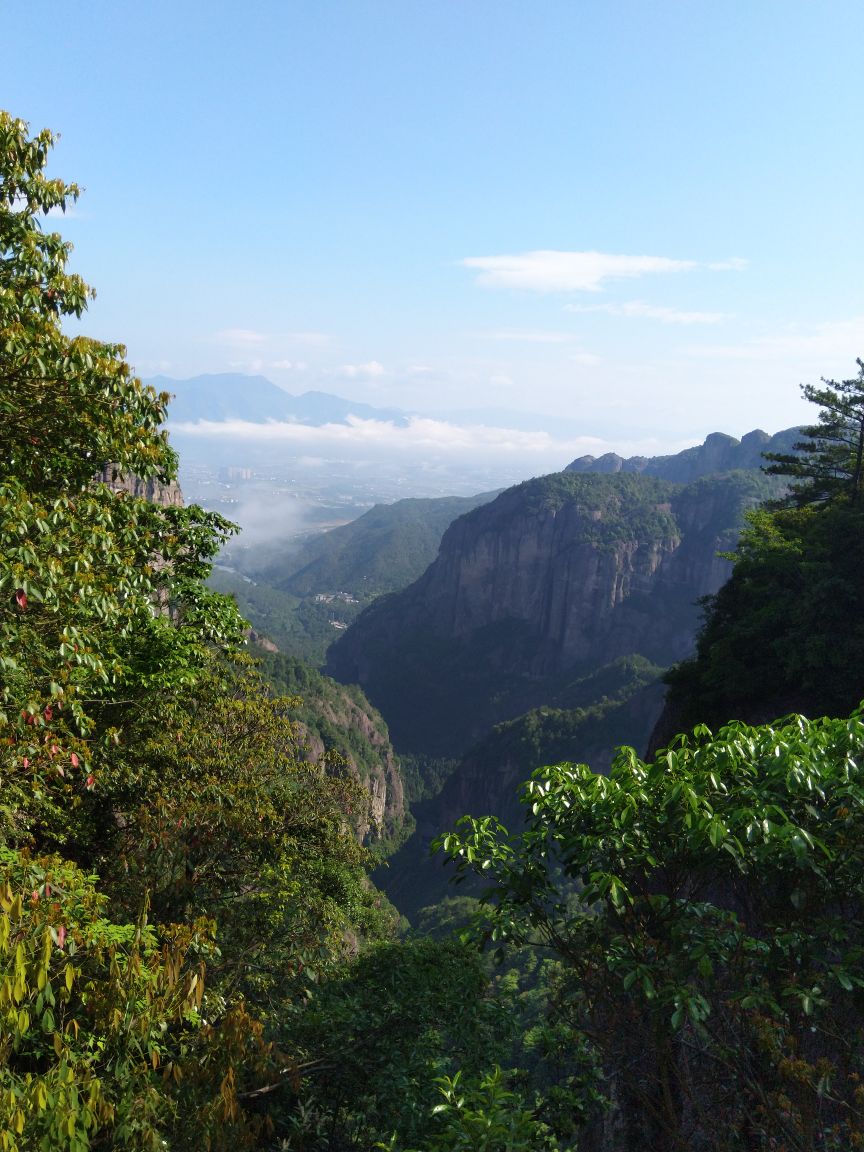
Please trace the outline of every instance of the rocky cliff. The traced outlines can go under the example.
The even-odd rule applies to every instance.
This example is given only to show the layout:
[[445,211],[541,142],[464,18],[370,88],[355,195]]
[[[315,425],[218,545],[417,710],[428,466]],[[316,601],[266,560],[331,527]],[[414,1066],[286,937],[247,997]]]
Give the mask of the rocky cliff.
[[153,478],[144,479],[129,473],[121,473],[116,466],[108,464],[95,477],[96,482],[105,484],[115,492],[124,492],[135,497],[142,498],[163,507],[183,507],[182,491],[176,482],[165,483]]
[[441,755],[459,755],[494,725],[566,694],[567,686],[619,657],[635,654],[664,666],[689,653],[699,615],[697,599],[718,589],[727,577],[730,565],[715,554],[732,544],[745,507],[761,498],[763,482],[758,474],[739,473],[702,479],[687,487],[635,472],[605,475],[564,472],[524,483],[454,522],[444,536],[437,559],[413,586],[374,603],[330,650],[327,671],[340,681],[359,683],[386,718],[397,748]]
[[391,849],[403,837],[406,812],[403,784],[400,767],[390,742],[386,724],[357,687],[339,685],[297,659],[280,653],[265,656],[262,667],[265,674],[277,690],[298,697],[297,707],[292,716],[300,731],[300,753],[308,762],[320,764],[325,771],[348,770],[369,794],[369,810],[360,820],[357,833],[362,840]]

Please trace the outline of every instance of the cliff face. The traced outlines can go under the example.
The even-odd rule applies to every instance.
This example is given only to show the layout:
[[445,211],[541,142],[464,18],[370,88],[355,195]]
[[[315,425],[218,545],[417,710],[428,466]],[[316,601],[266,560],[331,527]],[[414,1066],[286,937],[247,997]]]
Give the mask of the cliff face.
[[182,491],[176,481],[166,484],[152,478],[144,479],[129,473],[122,473],[113,465],[108,464],[96,475],[95,480],[106,485],[116,492],[124,492],[135,497],[144,499],[163,507],[183,507]]
[[369,812],[359,823],[357,831],[361,840],[388,843],[401,837],[406,816],[404,789],[400,766],[392,748],[386,724],[357,687],[340,685],[294,657],[278,652],[265,657],[262,670],[277,690],[297,698],[297,706],[292,716],[300,731],[300,753],[308,762],[320,764],[324,771],[349,771],[369,794]]
[[662,666],[689,654],[699,616],[696,600],[719,589],[731,567],[715,553],[733,543],[744,506],[755,501],[758,483],[745,475],[705,479],[687,488],[640,474],[588,475],[562,473],[522,484],[456,521],[444,536],[437,559],[415,585],[373,604],[329,651],[328,672],[341,681],[359,683],[386,718],[397,747],[436,754],[458,754],[495,724],[548,701],[572,680],[619,657],[636,654]]
[[511,516],[490,522],[477,518],[462,518],[443,541],[439,558],[417,585],[409,607],[416,619],[429,619],[439,631],[457,640],[507,619],[528,622],[538,645],[532,659],[522,668],[527,675],[543,675],[594,656],[599,642],[614,656],[613,619],[632,596],[648,590],[660,568],[680,543],[673,517],[663,514],[657,535],[647,539],[620,539],[600,548],[590,540],[590,531],[602,521],[603,511],[573,503],[533,515],[514,502]]
[[387,840],[400,832],[405,818],[404,788],[399,766],[382,724],[374,722],[368,711],[344,694],[337,699],[320,699],[311,703],[316,717],[315,723],[298,721],[301,734],[300,752],[305,760],[327,767],[326,753],[333,749],[333,743],[322,738],[321,731],[328,726],[350,733],[355,742],[364,741],[373,755],[367,764],[349,748],[343,748],[339,753],[344,759],[350,772],[358,779],[369,795],[369,815],[358,824],[357,834],[363,842]]

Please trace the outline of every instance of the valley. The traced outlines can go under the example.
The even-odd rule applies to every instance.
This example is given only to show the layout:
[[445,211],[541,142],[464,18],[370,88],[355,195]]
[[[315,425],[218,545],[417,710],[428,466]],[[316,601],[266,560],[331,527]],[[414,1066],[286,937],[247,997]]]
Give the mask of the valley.
[[444,785],[411,808],[416,829],[376,879],[403,913],[415,916],[447,893],[447,877],[428,859],[432,840],[466,813],[488,813],[518,828],[520,785],[539,764],[577,759],[602,772],[622,742],[644,750],[663,707],[665,668],[691,654],[700,618],[699,601],[720,589],[732,567],[721,555],[734,550],[746,511],[783,490],[783,483],[758,470],[762,450],[781,450],[794,440],[794,431],[775,435],[753,432],[741,439],[714,434],[701,446],[671,457],[633,460],[581,458],[559,473],[473,498],[410,499],[375,507],[344,526],[267,547],[229,545],[222,557],[237,566],[232,574],[217,567],[211,582],[234,596],[254,626],[289,654],[319,665],[338,682],[358,685],[383,716],[397,755],[420,764]]

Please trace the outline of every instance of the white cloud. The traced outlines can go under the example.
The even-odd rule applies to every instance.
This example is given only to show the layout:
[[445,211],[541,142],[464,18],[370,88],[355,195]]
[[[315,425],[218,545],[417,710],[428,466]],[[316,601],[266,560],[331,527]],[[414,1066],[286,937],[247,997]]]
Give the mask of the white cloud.
[[305,371],[308,366],[306,362],[302,361],[293,361],[286,359],[281,360],[276,360],[269,363],[268,367],[273,370],[292,371]]
[[630,256],[589,251],[585,252],[540,250],[511,255],[468,257],[461,261],[463,266],[478,270],[478,282],[485,285],[517,288],[542,292],[565,291],[599,291],[607,280],[628,279],[650,274],[686,271],[698,266],[694,261],[651,256]]
[[557,344],[571,342],[574,338],[571,333],[547,330],[513,330],[505,329],[476,333],[480,338],[501,341],[508,341],[545,344]]
[[[390,422],[349,417],[348,422],[317,427],[285,422],[254,423],[237,420],[220,422],[204,421],[170,425],[171,432],[202,439],[220,439],[289,446],[298,452],[324,459],[339,457],[369,458],[404,453],[416,464],[431,458],[506,458],[523,460],[528,468],[537,467],[546,472],[560,468],[572,458],[589,453],[597,456],[613,449],[626,455],[656,453],[656,441],[608,442],[595,436],[585,436],[557,439],[546,432],[532,432],[488,425],[460,425],[430,418],[414,417],[403,427]],[[688,439],[681,447],[693,443]]]
[[221,330],[215,333],[214,338],[217,343],[224,345],[238,347],[246,347],[260,345],[268,339],[265,334],[251,329],[235,328]]
[[298,331],[279,334],[279,339],[291,344],[320,345],[326,344],[330,340],[330,336],[326,333],[311,331]]
[[681,310],[663,306],[651,305],[641,301],[631,301],[618,304],[585,305],[575,304],[566,305],[565,310],[577,313],[597,312],[621,317],[650,319],[669,324],[712,324],[720,322],[728,318],[725,313]]
[[864,315],[846,320],[823,322],[808,326],[793,326],[778,334],[760,337],[737,345],[697,345],[685,347],[681,351],[688,356],[714,360],[753,361],[822,360],[825,366],[822,373],[831,373],[830,363],[847,360],[850,374],[856,358],[864,348]]
[[344,377],[352,379],[361,378],[378,378],[385,374],[384,366],[379,362],[374,360],[363,364],[355,365],[344,365],[337,370],[337,374]]
[[593,353],[583,352],[578,352],[570,355],[570,360],[575,363],[586,366],[596,366],[602,362],[602,357]]

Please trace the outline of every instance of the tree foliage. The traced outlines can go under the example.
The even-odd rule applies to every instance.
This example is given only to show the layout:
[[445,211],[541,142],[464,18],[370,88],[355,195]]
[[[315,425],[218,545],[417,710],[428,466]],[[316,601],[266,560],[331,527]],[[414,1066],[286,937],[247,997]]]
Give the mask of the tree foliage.
[[292,698],[277,697],[236,649],[244,624],[231,600],[207,590],[204,578],[232,525],[203,509],[161,506],[97,480],[107,469],[165,484],[173,480],[177,462],[160,428],[167,398],[142,385],[125,362],[123,347],[67,334],[62,322],[81,318],[91,293],[83,281],[65,270],[71,247],[42,222],[77,197],[78,189],[44,174],[53,137],[0,112],[0,441],[6,465],[0,484],[0,1146],[6,1152],[35,1148],[242,1148],[262,1142],[274,1125],[258,1096],[299,1076],[299,1048],[289,1028],[327,972],[345,964],[363,940],[388,933],[392,919],[364,878],[369,863],[353,832],[354,818],[366,799],[350,779],[308,766],[297,758]]
[[615,1106],[624,1131],[615,1147],[736,1149],[744,1147],[846,1148],[864,1141],[864,1098],[859,1086],[864,1069],[864,961],[862,859],[864,840],[864,719],[856,712],[850,719],[808,721],[797,715],[771,726],[728,725],[714,735],[704,727],[645,762],[624,748],[605,777],[573,763],[540,769],[526,787],[527,831],[514,838],[490,818],[469,820],[442,842],[459,867],[493,878],[494,938],[546,945],[565,960],[572,976],[563,1005],[575,1035],[597,1055],[598,1086]]
[[766,472],[792,477],[790,500],[800,506],[841,498],[856,507],[861,505],[864,494],[864,361],[857,359],[858,375],[840,382],[822,378],[823,388],[802,384],[802,393],[806,399],[820,408],[817,423],[801,429],[803,438],[794,445],[795,453],[765,453],[770,463]]
[[864,695],[864,682],[860,671],[864,657],[864,524],[860,510],[844,500],[752,513],[738,546],[732,576],[707,603],[695,655],[667,672],[667,713],[674,732],[703,722],[715,727],[732,717],[758,724],[789,709],[812,715],[846,715]]

